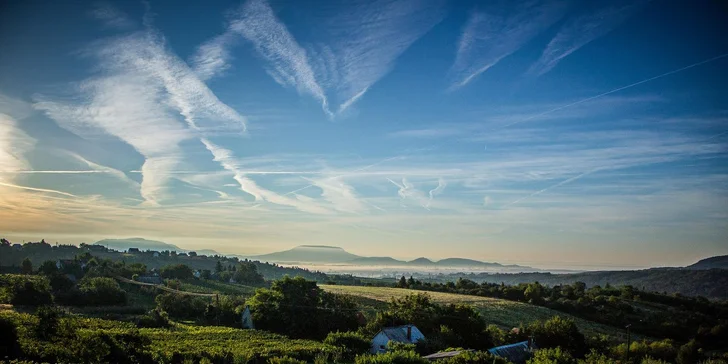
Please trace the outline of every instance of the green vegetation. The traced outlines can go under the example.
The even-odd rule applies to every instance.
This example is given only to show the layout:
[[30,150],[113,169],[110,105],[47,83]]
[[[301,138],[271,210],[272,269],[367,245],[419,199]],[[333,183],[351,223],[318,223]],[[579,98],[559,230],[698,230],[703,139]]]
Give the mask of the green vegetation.
[[[439,292],[427,292],[433,302],[440,304],[467,304],[473,306],[488,323],[496,325],[504,329],[509,329],[531,323],[539,320],[544,321],[556,315],[560,315],[573,318],[580,330],[589,336],[606,335],[616,340],[625,341],[626,337],[624,330],[562,314],[548,308],[500,299]],[[402,298],[420,291],[387,287],[350,286],[332,285],[320,285],[324,290],[334,293],[350,295],[359,298],[364,298],[364,306],[372,306],[371,300],[375,300],[385,304],[395,298]]]

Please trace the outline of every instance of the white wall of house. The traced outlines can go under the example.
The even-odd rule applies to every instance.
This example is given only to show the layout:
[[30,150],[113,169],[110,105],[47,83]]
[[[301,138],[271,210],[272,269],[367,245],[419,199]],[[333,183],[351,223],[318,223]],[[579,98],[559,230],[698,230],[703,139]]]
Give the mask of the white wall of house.
[[379,332],[372,340],[372,346],[370,351],[373,353],[382,353],[386,351],[387,343],[389,342],[389,338],[382,332]]

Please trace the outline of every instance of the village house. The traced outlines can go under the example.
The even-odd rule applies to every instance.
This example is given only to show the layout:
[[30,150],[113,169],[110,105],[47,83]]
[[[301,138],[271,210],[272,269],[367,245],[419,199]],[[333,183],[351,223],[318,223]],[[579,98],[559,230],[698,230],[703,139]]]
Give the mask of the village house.
[[487,350],[492,354],[506,359],[515,364],[524,364],[532,356],[534,347],[534,346],[530,340],[512,344],[495,347]]
[[403,325],[401,326],[384,328],[375,335],[372,340],[370,352],[373,353],[381,353],[386,352],[388,342],[393,341],[408,344],[413,344],[425,338],[424,336],[416,326],[412,325]]

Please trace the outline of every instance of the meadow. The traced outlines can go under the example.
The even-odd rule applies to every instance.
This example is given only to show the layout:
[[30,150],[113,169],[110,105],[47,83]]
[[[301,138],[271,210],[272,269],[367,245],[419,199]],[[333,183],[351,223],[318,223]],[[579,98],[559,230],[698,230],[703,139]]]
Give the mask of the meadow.
[[621,329],[606,325],[593,322],[547,308],[514,301],[485,297],[437,292],[425,292],[417,290],[399,288],[359,286],[319,285],[325,290],[333,293],[350,295],[362,300],[359,304],[367,310],[376,310],[378,305],[371,301],[376,301],[384,304],[394,298],[401,298],[411,294],[424,293],[429,295],[434,302],[441,304],[467,304],[475,307],[488,323],[496,325],[506,330],[540,320],[546,320],[554,316],[568,317],[574,320],[581,331],[586,335],[607,335],[619,341],[626,340],[626,332]]

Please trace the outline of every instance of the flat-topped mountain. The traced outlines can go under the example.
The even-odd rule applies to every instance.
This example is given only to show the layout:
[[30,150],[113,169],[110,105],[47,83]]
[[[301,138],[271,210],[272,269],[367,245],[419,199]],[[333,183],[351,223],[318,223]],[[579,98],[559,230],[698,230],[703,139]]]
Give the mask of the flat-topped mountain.
[[[459,258],[448,258],[437,261],[433,261],[424,257],[422,257],[409,261],[400,260],[390,257],[366,257],[352,254],[339,247],[319,245],[301,245],[288,250],[262,255],[248,257],[248,258],[267,262],[290,263],[311,263],[346,264],[368,266],[400,266],[421,267],[425,266],[432,267],[459,267],[464,268],[505,267],[498,263],[489,263],[471,259]],[[508,265],[509,268],[531,268],[512,265]]]
[[272,262],[295,262],[318,263],[340,263],[352,261],[361,257],[350,253],[339,247],[320,245],[301,245],[288,250],[250,257],[251,259]]

